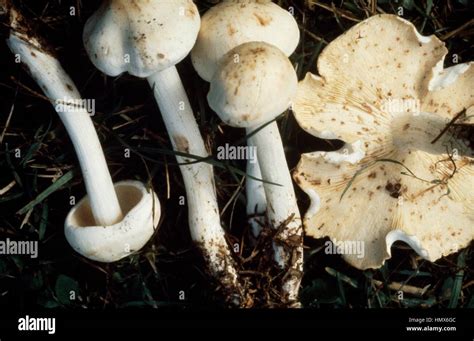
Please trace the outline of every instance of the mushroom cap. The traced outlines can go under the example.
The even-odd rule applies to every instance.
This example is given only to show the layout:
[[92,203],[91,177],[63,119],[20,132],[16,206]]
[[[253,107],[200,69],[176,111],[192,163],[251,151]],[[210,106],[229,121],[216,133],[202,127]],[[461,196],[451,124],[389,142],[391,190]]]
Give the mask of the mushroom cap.
[[119,222],[110,226],[96,226],[92,213],[88,196],[84,197],[79,203],[72,208],[65,220],[65,237],[75,251],[89,259],[101,262],[114,262],[126,257],[144,246],[152,236],[159,221],[161,212],[160,203],[155,193],[146,188],[143,183],[136,181],[123,181],[115,184],[115,189],[125,217]]
[[342,256],[352,265],[361,269],[380,267],[391,254],[391,245],[398,240],[406,242],[425,259],[433,261],[467,246],[474,237],[474,164],[473,151],[463,139],[461,132],[473,122],[460,117],[456,123],[461,125],[448,130],[435,142],[440,133],[457,114],[474,106],[474,63],[462,64],[443,69],[443,61],[447,51],[443,43],[434,36],[422,37],[411,23],[392,15],[376,15],[353,27],[328,45],[318,59],[318,76],[310,74],[300,83],[293,105],[295,117],[302,128],[317,137],[343,140],[347,145],[337,152],[316,152],[304,154],[294,174],[295,181],[311,198],[311,206],[304,219],[306,234],[317,238],[328,236],[335,242],[362,242],[365,246],[365,257],[349,253]]
[[269,0],[226,0],[208,10],[203,16],[201,27],[197,41],[191,53],[192,62],[199,75],[206,81],[210,81],[217,67],[218,62],[228,51],[241,44],[252,41],[260,41],[268,43],[277,47],[289,56],[293,53],[299,42],[300,34],[297,22],[290,13]]
[[261,42],[251,42],[240,45],[228,52],[222,59],[210,85],[210,90],[208,94],[208,101],[210,106],[224,122],[231,126],[243,128],[254,127],[268,122],[274,119],[288,108],[297,88],[297,78],[296,73],[291,63],[284,53],[275,46]]
[[85,26],[83,36],[85,48],[93,64],[100,70],[110,76],[116,76],[125,72],[138,77],[145,78],[154,73],[175,65],[187,56],[195,43],[200,26],[200,18],[198,10],[192,0],[175,0],[171,1],[163,0],[136,0],[132,1],[124,0],[114,0],[110,1],[104,1],[100,8],[89,18]]

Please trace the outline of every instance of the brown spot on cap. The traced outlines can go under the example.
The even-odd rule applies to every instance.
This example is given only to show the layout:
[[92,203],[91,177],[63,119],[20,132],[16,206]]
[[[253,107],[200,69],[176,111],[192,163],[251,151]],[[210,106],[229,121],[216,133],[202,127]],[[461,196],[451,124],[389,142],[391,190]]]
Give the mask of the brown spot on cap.
[[272,20],[272,18],[270,17],[265,18],[260,15],[256,13],[254,13],[254,15],[257,19],[257,20],[261,26],[267,26]]
[[228,34],[231,36],[233,36],[237,31],[230,23],[227,28]]

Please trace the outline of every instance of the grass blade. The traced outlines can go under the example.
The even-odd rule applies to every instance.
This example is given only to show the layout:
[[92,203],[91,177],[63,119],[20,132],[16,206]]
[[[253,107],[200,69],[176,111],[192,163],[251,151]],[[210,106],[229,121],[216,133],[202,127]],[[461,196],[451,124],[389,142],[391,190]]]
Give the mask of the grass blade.
[[26,213],[32,208],[38,204],[42,202],[49,196],[56,191],[73,179],[74,175],[74,171],[71,170],[56,181],[52,184],[46,189],[42,192],[33,200],[18,211],[17,214],[21,215]]

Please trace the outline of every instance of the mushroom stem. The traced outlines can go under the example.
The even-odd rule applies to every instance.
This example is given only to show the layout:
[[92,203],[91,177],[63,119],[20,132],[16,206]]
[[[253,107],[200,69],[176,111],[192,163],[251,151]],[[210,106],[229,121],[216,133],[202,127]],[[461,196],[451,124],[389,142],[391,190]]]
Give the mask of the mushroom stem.
[[[200,248],[211,272],[233,296],[232,300],[235,303],[241,293],[234,262],[221,225],[216,195],[212,166],[204,161],[180,166],[181,171],[185,185],[188,203],[188,217],[191,236]],[[148,81],[154,90],[155,98],[160,110],[174,149],[179,152],[202,157],[209,157],[206,149],[186,93],[176,68],[174,66],[149,76]],[[176,156],[179,163],[195,162],[195,159],[180,156]]]
[[114,224],[121,220],[123,216],[101,146],[100,142],[89,114],[81,105],[82,101],[79,92],[56,58],[51,55],[40,43],[37,39],[24,33],[17,20],[19,14],[11,7],[12,31],[7,41],[8,46],[27,68],[32,77],[38,84],[54,106],[68,133],[75,149],[79,161],[90,202],[93,216],[97,224],[107,226]]
[[298,291],[302,274],[303,258],[302,235],[302,223],[291,178],[286,159],[280,134],[276,122],[273,122],[252,136],[253,142],[257,147],[257,152],[262,178],[274,184],[264,183],[265,194],[267,199],[267,216],[271,226],[277,230],[275,238],[275,260],[282,268],[286,266],[287,272],[284,281],[283,290],[288,295],[287,300],[296,302],[298,298]]
[[[246,174],[251,177],[246,178],[246,188],[247,206],[246,210],[249,224],[251,228],[254,237],[257,238],[260,234],[264,220],[264,216],[267,206],[263,182],[254,179],[262,179],[258,158],[256,162],[247,161],[247,167]],[[256,148],[252,137],[248,137],[247,144],[249,148]],[[248,128],[247,130],[247,135],[251,132]]]

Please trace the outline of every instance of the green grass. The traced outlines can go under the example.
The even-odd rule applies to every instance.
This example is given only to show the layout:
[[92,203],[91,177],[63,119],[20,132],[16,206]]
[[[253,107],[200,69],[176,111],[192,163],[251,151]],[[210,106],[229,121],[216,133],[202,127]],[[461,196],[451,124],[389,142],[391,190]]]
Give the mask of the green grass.
[[[70,197],[82,198],[85,192],[74,151],[56,114],[32,80],[12,60],[12,56],[1,39],[0,52],[0,191],[14,181],[13,186],[0,195],[0,239],[40,240],[40,257],[36,259],[12,256],[0,256],[0,305],[28,309],[66,307],[70,309],[184,306],[211,306],[222,304],[203,270],[203,264],[191,241],[187,227],[187,208],[179,205],[180,197],[185,195],[183,183],[165,129],[146,83],[132,77],[104,78],[89,62],[82,47],[81,38],[83,24],[95,8],[92,2],[69,0],[16,1],[28,15],[38,17],[34,21],[40,31],[57,49],[60,59],[85,98],[96,98],[97,114],[94,118],[114,179],[139,179],[152,182],[161,200],[164,215],[157,236],[139,253],[114,264],[102,264],[91,262],[73,253],[64,238],[63,223],[70,206]],[[404,244],[396,244],[393,249],[393,256],[381,269],[362,271],[352,268],[339,257],[324,254],[324,240],[307,240],[305,275],[301,292],[302,301],[306,307],[350,307],[390,308],[413,307],[474,307],[473,249],[469,248],[433,263],[422,260]],[[402,10],[405,18],[413,22],[423,34],[435,34],[445,40],[451,53],[458,54],[460,63],[474,59],[474,39],[473,2],[462,0],[434,1],[300,1],[282,0],[276,2],[285,8],[293,7],[302,32],[301,44],[292,58],[301,79],[306,72],[317,72],[315,63],[319,54],[329,42],[358,22],[375,13],[397,13]],[[221,163],[214,161],[219,203],[225,210],[222,219],[232,241],[248,241],[248,227],[245,220],[245,199],[241,183],[245,168],[242,162]],[[189,60],[185,60],[179,67],[203,134],[210,146],[242,142],[243,131],[224,126],[208,107],[205,97],[208,85],[195,74]],[[284,115],[279,122],[288,153],[289,166],[295,166],[302,152],[337,149],[337,143],[316,139],[303,132],[290,115]],[[404,292],[402,301],[398,291],[389,288],[394,283],[422,289],[429,288],[421,295]],[[310,205],[306,195],[298,190],[297,195],[303,211]],[[76,17],[69,17],[69,7],[83,3]],[[216,1],[196,1],[203,12]],[[133,150],[130,158],[124,158],[124,147]],[[268,275],[258,267],[261,277]],[[248,257],[250,250],[246,249],[243,255]]]

